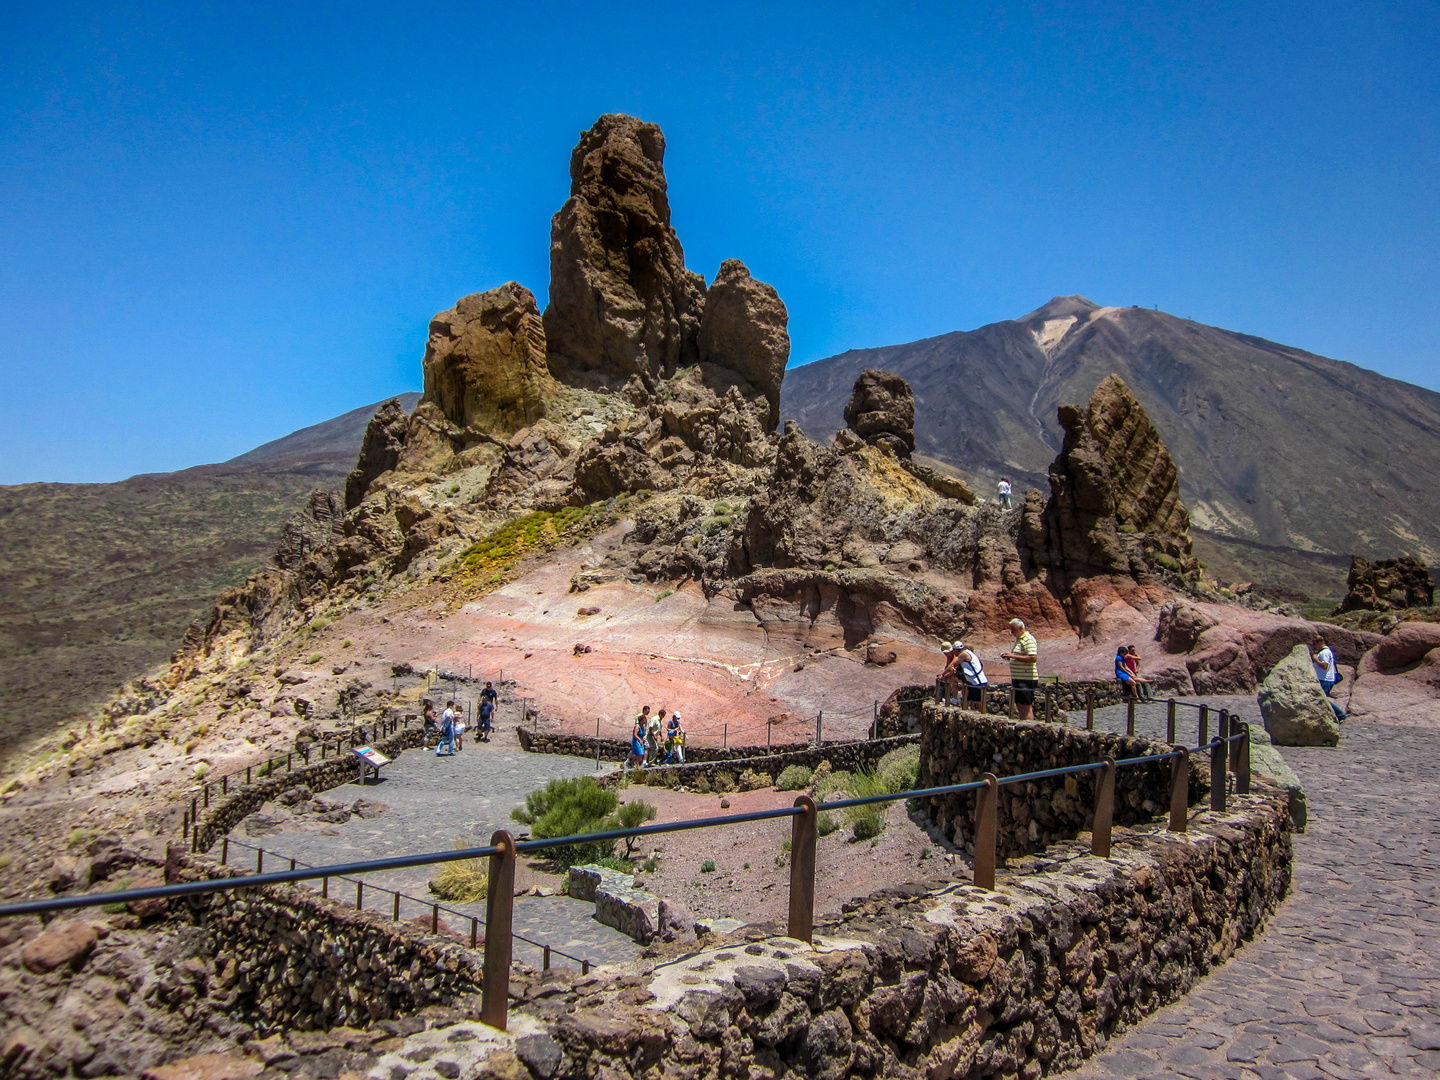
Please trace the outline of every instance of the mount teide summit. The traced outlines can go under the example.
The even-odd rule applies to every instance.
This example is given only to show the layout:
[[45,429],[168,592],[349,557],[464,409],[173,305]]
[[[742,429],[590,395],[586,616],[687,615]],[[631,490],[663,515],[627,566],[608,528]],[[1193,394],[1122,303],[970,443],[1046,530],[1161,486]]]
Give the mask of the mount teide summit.
[[[1086,400],[1106,375],[1118,374],[1137,395],[1181,468],[1181,491],[1195,525],[1251,566],[1264,545],[1312,553],[1384,555],[1407,552],[1433,562],[1440,558],[1440,498],[1432,480],[1440,471],[1440,394],[1287,346],[1142,308],[1100,307],[1081,296],[1059,297],[1024,317],[896,346],[850,351],[786,372],[781,412],[816,433],[838,428],[856,374],[870,366],[903,375],[916,392],[916,451],[959,467],[989,492],[1001,473],[1019,485],[1045,486],[1047,466],[1059,448],[1053,418],[1060,402]],[[1337,559],[1336,585],[1344,573]]]

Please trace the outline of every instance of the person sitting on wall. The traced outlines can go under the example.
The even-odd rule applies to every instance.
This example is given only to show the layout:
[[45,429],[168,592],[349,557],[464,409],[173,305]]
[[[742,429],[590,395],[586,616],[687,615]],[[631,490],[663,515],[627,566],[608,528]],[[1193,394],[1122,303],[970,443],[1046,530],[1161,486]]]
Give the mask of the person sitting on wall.
[[1130,670],[1134,687],[1141,701],[1148,702],[1153,700],[1152,689],[1152,680],[1139,675],[1140,659],[1136,646],[1131,645],[1126,648],[1126,665]]
[[981,659],[959,639],[953,643],[959,672],[965,683],[965,705],[983,713],[985,709],[984,694],[988,681]]
[[1136,698],[1136,684],[1134,675],[1128,663],[1128,654],[1125,646],[1119,646],[1114,659],[1114,675],[1121,685],[1122,695],[1127,699]]

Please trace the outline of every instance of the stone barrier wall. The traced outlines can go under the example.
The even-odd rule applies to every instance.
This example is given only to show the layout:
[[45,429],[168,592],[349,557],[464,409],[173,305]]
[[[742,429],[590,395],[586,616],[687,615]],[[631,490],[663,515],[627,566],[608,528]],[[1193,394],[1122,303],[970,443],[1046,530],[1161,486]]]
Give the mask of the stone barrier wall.
[[878,710],[876,729],[871,733],[874,738],[884,738],[898,735],[913,734],[920,732],[921,708],[926,701],[933,700],[935,694],[933,685],[921,684],[912,684],[900,687],[894,690]]
[[[464,995],[478,993],[482,984],[483,954],[411,923],[390,921],[381,915],[321,897],[317,890],[294,886],[267,887],[170,900],[170,918],[204,927],[213,936],[217,955],[213,977],[227,1007],[258,1017],[263,1025],[304,1030],[342,1025],[358,1026],[412,1012],[428,1005],[447,1005]],[[170,862],[167,874],[173,882],[242,875],[243,871],[191,856]]]
[[[1168,753],[1172,747],[1149,739],[1081,729],[1037,721],[1023,722],[986,716],[930,702],[925,704],[918,785],[922,788],[973,782],[989,771],[1000,777],[1103,761],[1108,756],[1120,759]],[[1008,857],[1034,853],[1058,841],[1069,840],[1092,827],[1098,771],[1001,786],[997,814],[997,856]],[[1168,814],[1171,760],[1117,769],[1114,815],[1115,825],[1132,825]],[[953,842],[973,852],[977,792],[968,792],[922,799],[922,809]],[[1189,801],[1192,805],[1209,793],[1209,761],[1205,758],[1190,761]]]
[[[340,786],[358,778],[359,770],[356,757],[348,748],[322,760],[312,759],[309,764],[287,771],[277,771],[233,788],[225,795],[217,797],[213,788],[209,807],[201,809],[199,821],[193,824],[196,850],[205,851],[246,817],[289,787],[304,785],[317,792]],[[417,725],[402,727],[389,737],[371,744],[392,759],[408,748],[421,746],[424,730]]]
[[1050,849],[1040,872],[998,874],[995,893],[956,883],[916,883],[883,890],[819,927],[813,948],[757,926],[683,958],[652,962],[642,973],[555,984],[517,1008],[533,1035],[491,1053],[475,1075],[544,1080],[678,1076],[698,1080],[732,1077],[807,1077],[811,1080],[973,1080],[1058,1074],[1103,1049],[1106,1037],[1178,998],[1258,932],[1290,887],[1290,826],[1283,794],[1262,781],[1251,795],[1235,797],[1227,814],[1196,811],[1188,836],[1168,835],[1159,823],[1118,831],[1111,859],[1094,859],[1075,841]]
[[[920,742],[920,735],[905,735],[885,739],[829,744],[784,752],[715,761],[627,770],[625,774],[631,784],[720,793],[741,790],[746,773],[765,781],[750,786],[772,786],[781,771],[793,765],[814,768],[826,760],[836,770],[873,769],[882,756],[893,750]],[[620,772],[612,772],[599,781],[608,786],[619,782]]]
[[[630,742],[520,727],[516,729],[522,749],[528,752],[559,754],[595,759],[599,750],[599,760],[622,762],[629,756]],[[752,745],[724,747],[686,745],[685,752],[689,763],[746,760],[754,757],[761,748]],[[774,743],[768,753],[777,754],[802,751],[812,746],[810,742]]]

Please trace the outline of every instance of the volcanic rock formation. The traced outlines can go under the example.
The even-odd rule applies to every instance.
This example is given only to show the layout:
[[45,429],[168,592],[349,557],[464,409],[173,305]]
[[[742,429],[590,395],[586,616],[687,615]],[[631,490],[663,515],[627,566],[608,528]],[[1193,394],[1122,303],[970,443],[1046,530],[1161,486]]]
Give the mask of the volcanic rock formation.
[[856,380],[843,415],[848,427],[871,445],[886,445],[898,456],[908,457],[914,450],[914,423],[915,409],[914,396],[910,386],[903,378],[890,372],[866,368]]
[[1347,593],[1333,614],[1359,610],[1385,611],[1434,605],[1434,584],[1428,569],[1421,560],[1410,556],[1372,561],[1353,555],[1347,581]]

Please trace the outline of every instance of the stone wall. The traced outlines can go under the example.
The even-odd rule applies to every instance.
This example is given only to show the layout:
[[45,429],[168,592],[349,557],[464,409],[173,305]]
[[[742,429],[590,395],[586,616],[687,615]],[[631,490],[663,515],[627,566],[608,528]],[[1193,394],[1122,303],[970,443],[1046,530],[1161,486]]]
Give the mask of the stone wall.
[[[313,750],[311,763],[288,771],[278,771],[232,788],[222,797],[212,788],[209,808],[201,806],[194,841],[195,850],[206,851],[245,818],[289,787],[304,785],[317,792],[340,786],[358,779],[359,771],[357,757],[348,748],[338,750],[335,756],[317,759]],[[423,729],[415,725],[402,727],[389,737],[370,744],[392,759],[408,748],[422,745]]]
[[[629,756],[630,742],[521,727],[516,729],[522,749],[528,752],[559,754],[595,759],[598,755],[600,760],[622,762]],[[685,751],[689,763],[746,760],[754,757],[761,748],[754,745],[722,747],[687,745]],[[812,746],[812,742],[774,743],[767,752],[777,754],[802,751]]]
[[[988,771],[1000,777],[1102,761],[1107,756],[1122,759],[1170,752],[1171,746],[1147,739],[1045,723],[1009,721],[932,703],[925,704],[918,785],[922,788],[972,782]],[[997,857],[1030,854],[1058,841],[1069,840],[1092,827],[1097,771],[1000,787],[997,819]],[[1169,814],[1170,760],[1116,769],[1114,824],[1131,825]],[[922,808],[947,837],[972,852],[977,793],[969,792],[922,799]],[[1205,758],[1190,761],[1189,803],[1193,804],[1209,792],[1209,761]]]
[[[904,735],[883,739],[830,744],[771,754],[681,765],[628,770],[626,774],[631,784],[724,793],[741,789],[746,773],[763,780],[764,784],[752,783],[749,787],[772,786],[781,771],[794,765],[812,768],[827,760],[835,770],[873,769],[880,758],[891,751],[920,741],[919,735]],[[605,784],[618,784],[620,773],[613,772],[600,780]]]
[[530,1032],[513,1047],[493,1052],[475,1075],[547,1080],[673,1076],[702,1080],[739,1076],[798,1079],[979,1080],[983,1077],[1036,1077],[1068,1070],[1102,1049],[1107,1036],[1175,1000],[1257,933],[1289,888],[1291,846],[1284,796],[1263,782],[1221,814],[1197,810],[1187,836],[1168,835],[1160,823],[1118,830],[1111,859],[1090,858],[1083,843],[1059,844],[1023,873],[999,873],[995,893],[956,883],[915,883],[881,891],[818,929],[814,948],[756,927],[686,957],[642,962],[637,973],[553,982],[514,1010]]

